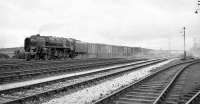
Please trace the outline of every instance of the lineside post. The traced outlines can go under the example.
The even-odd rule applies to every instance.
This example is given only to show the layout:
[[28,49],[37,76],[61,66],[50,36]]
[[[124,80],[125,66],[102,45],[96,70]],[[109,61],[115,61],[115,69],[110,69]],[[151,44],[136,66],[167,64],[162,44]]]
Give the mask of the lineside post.
[[183,30],[184,35],[183,33],[184,39],[184,59],[186,59],[186,52],[185,45],[186,47],[185,38],[185,29],[187,28],[183,27],[184,31]]

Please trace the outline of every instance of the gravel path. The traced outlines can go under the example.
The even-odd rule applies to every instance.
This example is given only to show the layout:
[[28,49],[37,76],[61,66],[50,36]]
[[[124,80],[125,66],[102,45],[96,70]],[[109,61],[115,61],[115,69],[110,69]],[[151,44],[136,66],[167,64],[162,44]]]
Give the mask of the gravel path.
[[89,104],[98,99],[120,88],[121,87],[125,86],[138,80],[146,76],[147,75],[151,74],[150,71],[156,68],[166,64],[174,60],[169,60],[155,65],[153,65],[149,67],[143,68],[140,70],[135,71],[124,75],[120,77],[113,79],[97,85],[87,88],[86,88],[62,97],[53,99],[47,102],[43,103],[44,104]]

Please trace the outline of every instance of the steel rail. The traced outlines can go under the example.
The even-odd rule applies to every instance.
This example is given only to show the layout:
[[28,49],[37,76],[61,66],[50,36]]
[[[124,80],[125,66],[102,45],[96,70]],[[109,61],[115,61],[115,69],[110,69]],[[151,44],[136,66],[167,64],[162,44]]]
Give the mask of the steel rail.
[[67,89],[67,88],[76,86],[87,83],[94,82],[96,80],[104,79],[108,77],[113,77],[111,76],[115,75],[129,71],[140,68],[145,67],[149,65],[155,64],[161,62],[165,60],[163,59],[164,60],[160,60],[151,62],[137,66],[137,67],[124,70],[120,71],[121,72],[117,72],[107,75],[102,75],[102,76],[91,79],[90,79],[76,83],[72,85],[67,86],[56,89],[51,90],[38,93],[34,95],[24,97],[19,99],[15,99],[11,101],[3,103],[1,104],[6,104],[19,103],[24,101],[22,100],[25,100],[35,98],[37,99],[39,96],[43,96],[47,94],[47,95],[51,93],[56,93],[63,90]]
[[32,61],[27,61],[29,62],[25,61],[17,62],[17,61],[13,63],[6,63],[0,64],[0,68],[1,66],[5,66],[12,65],[10,66],[15,65],[17,64],[18,65],[23,65],[28,64],[26,65],[33,64],[42,64],[57,63],[61,63],[59,62],[68,63],[78,62],[87,61],[95,61],[110,60],[120,60],[124,58],[110,58],[106,59],[100,58],[91,58],[89,59],[80,59],[66,60],[47,60],[43,61],[45,60],[40,61],[42,60]]
[[[135,65],[140,65],[141,66],[143,64],[149,65],[145,63],[148,63],[149,61],[149,64],[156,62],[160,62],[164,61],[164,59],[162,60],[154,60],[142,62],[138,62],[131,64],[127,65],[123,65],[115,67],[107,68],[100,70],[89,72],[81,74],[75,74],[74,76],[66,77],[69,78],[77,77],[90,74],[94,73],[98,73],[102,72],[115,70],[121,68],[123,68]],[[49,83],[53,81],[54,81],[56,80],[52,80],[44,83],[48,83]],[[24,86],[22,87],[15,87],[18,88],[24,88],[28,86]],[[0,90],[0,94],[2,91],[7,91],[5,90]],[[55,79],[58,80],[64,79],[66,78],[62,78],[60,79]],[[37,84],[34,85],[40,84],[42,83],[37,83]],[[125,69],[124,71],[126,71]],[[45,82],[41,82],[43,83]]]
[[0,71],[3,72],[8,72],[8,70],[11,72],[16,71],[23,70],[27,69],[26,70],[33,68],[47,67],[51,66],[52,67],[54,66],[65,65],[78,64],[91,62],[95,63],[93,62],[100,62],[111,61],[115,60],[113,61],[119,61],[123,59],[115,59],[117,60],[111,59],[104,59],[106,60],[101,59],[91,60],[93,59],[89,59],[87,60],[80,60],[74,61],[76,60],[68,61],[55,61],[51,62],[47,61],[36,62],[30,63],[22,62],[24,63],[19,62],[21,63],[9,64],[5,64],[1,65],[0,63]]
[[[31,70],[25,70],[18,72],[13,72],[15,73],[9,72],[8,73],[10,74],[4,73],[0,74],[0,76],[1,74],[0,79],[2,82],[7,79],[16,78],[28,76],[32,76],[39,75],[47,73],[55,73],[60,72],[73,71],[77,71],[78,69],[89,68],[97,67],[102,66],[103,68],[103,66],[115,64],[123,62],[124,61],[119,61],[115,62],[100,62],[94,63],[84,64],[78,65],[64,66],[66,65],[58,67],[43,68]],[[147,62],[152,61],[150,60],[146,60],[148,61],[144,61]],[[126,60],[125,63],[127,62]]]
[[200,63],[200,62],[193,62],[185,66],[176,73],[171,80],[169,84],[168,82],[168,84],[159,96],[154,102],[153,104],[161,104],[164,99],[165,101],[165,97],[166,97],[168,92],[170,91],[168,90],[171,90],[173,86],[176,82],[179,77],[182,73],[182,72],[192,65],[198,63]]
[[[115,59],[104,59],[106,60],[100,59],[90,59],[86,60],[79,60],[65,61],[51,61],[53,62],[49,61],[44,61],[38,62],[38,61],[25,63],[23,62],[24,63],[19,62],[21,63],[9,64],[0,64],[0,68],[15,67],[22,67],[23,65],[23,68],[25,64],[27,66],[40,65],[44,65],[59,64],[66,64],[67,62],[67,64],[71,63],[84,62],[90,62],[90,61],[94,62],[98,62],[99,60],[99,62],[104,61],[110,61],[117,60]],[[122,60],[123,59],[116,59],[118,60]],[[3,70],[2,68],[1,70]]]
[[127,92],[125,91],[127,90],[133,86],[135,85],[135,86],[139,85],[145,81],[162,72],[169,69],[180,65],[189,63],[199,61],[197,60],[190,60],[192,61],[182,62],[178,63],[170,66],[161,70],[156,71],[149,75],[148,75],[145,77],[127,86],[121,88],[103,97],[92,103],[95,104],[103,104],[110,100],[112,97],[119,95],[123,92]]
[[[48,69],[51,68],[62,68],[75,67],[79,65],[80,66],[90,65],[95,64],[102,64],[100,63],[105,64],[107,62],[109,63],[107,64],[112,63],[110,64],[115,63],[121,62],[119,63],[124,62],[125,62],[125,63],[133,60],[118,60],[113,62],[113,60],[109,60],[109,61],[103,61],[97,62],[83,63],[75,63],[74,65],[72,64],[73,65],[66,64],[68,65],[65,64],[60,66],[56,66],[45,68],[36,69],[28,70],[19,70],[8,72],[4,72],[0,73],[0,78],[2,74],[3,75],[8,74],[13,74],[17,73],[17,74],[21,72],[36,71],[41,69],[42,70]],[[62,62],[61,64],[63,64]]]
[[122,58],[91,58],[87,59],[80,59],[66,60],[44,60],[46,61],[42,60],[36,60],[26,61],[22,59],[14,59],[0,60],[0,68],[1,66],[14,65],[16,64],[21,65],[33,63],[45,64],[50,63],[55,63],[59,62],[57,63],[64,62],[74,62],[79,61],[77,62],[82,61],[94,61],[98,60],[96,61],[101,60],[107,60],[114,59],[112,60],[120,59],[124,59]]
[[198,91],[193,97],[188,100],[185,104],[199,104],[200,102],[200,91]]

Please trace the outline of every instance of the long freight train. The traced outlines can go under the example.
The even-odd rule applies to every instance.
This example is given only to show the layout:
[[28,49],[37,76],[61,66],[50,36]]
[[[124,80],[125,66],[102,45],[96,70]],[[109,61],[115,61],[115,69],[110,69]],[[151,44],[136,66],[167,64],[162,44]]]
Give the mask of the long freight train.
[[26,38],[24,43],[25,55],[27,60],[34,59],[50,59],[67,58],[71,58],[83,56],[92,57],[90,58],[99,57],[105,57],[109,58],[110,57],[121,57],[136,56],[136,55],[141,53],[143,54],[147,53],[152,50],[143,48],[134,47],[116,46],[112,45],[98,44],[83,42],[75,39],[69,38],[63,38],[48,36],[40,36],[38,33],[37,35],[33,35],[29,37]]

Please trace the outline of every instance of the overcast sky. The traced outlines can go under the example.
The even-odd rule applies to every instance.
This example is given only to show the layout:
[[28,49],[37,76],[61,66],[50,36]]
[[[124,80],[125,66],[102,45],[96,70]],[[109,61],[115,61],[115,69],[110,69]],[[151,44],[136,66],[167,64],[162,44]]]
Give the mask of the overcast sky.
[[83,41],[90,42],[111,44],[120,45],[133,46],[137,46],[155,49],[169,49],[169,45],[173,49],[183,49],[182,40],[183,38],[181,33],[183,26],[186,26],[187,43],[187,48],[191,47],[193,37],[198,37],[200,34],[200,14],[194,14],[196,6],[197,0],[0,0],[0,48],[13,47],[23,46],[24,42],[24,38],[34,34],[40,33],[42,35],[46,35],[70,38],[75,38]]

